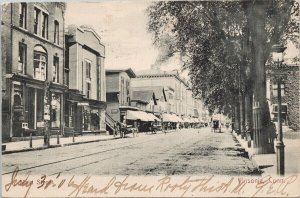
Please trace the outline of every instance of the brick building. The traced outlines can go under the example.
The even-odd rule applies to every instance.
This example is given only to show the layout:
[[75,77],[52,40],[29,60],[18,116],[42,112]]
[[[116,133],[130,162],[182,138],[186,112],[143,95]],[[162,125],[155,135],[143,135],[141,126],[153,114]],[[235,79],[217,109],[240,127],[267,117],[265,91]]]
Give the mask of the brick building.
[[[295,65],[289,64],[281,68],[281,72],[286,74],[286,78],[281,85],[282,107],[282,112],[281,112],[283,124],[295,130],[300,129],[299,104],[300,97],[299,96],[299,79],[300,81],[299,74],[299,65]],[[271,67],[267,65],[267,99],[268,99],[271,116],[271,119],[277,123],[278,109],[277,86],[276,82],[273,78],[273,72]]]
[[75,132],[80,134],[94,132],[106,132],[105,116],[106,100],[105,71],[104,66],[105,52],[105,48],[99,36],[92,28],[84,26],[79,27],[71,25],[67,27],[66,36],[66,58],[65,71],[66,83],[70,89],[66,92],[65,113],[66,132]]
[[[49,119],[51,130],[57,130],[63,133],[64,129],[64,111],[64,93],[67,88],[64,82],[64,23],[65,3],[56,2],[48,3],[27,3],[16,3],[2,4],[1,37],[1,46],[2,52],[1,56],[2,72],[2,133],[3,141],[9,141],[14,137],[25,136],[22,126],[28,125],[28,132],[41,136],[45,118]],[[45,105],[45,88],[49,86],[49,94],[50,105]]]

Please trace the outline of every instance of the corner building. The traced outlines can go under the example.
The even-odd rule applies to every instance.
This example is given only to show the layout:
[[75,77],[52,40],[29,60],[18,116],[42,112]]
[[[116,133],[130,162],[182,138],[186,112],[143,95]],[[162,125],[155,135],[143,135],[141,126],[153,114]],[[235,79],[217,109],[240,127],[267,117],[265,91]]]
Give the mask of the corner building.
[[[1,43],[2,55],[1,53],[2,75],[2,134],[3,142],[11,141],[13,137],[27,136],[30,132],[34,135],[43,135],[44,121],[44,115],[47,114],[47,119],[50,123],[51,130],[59,131],[60,135],[63,133],[64,113],[64,93],[67,87],[64,83],[64,23],[65,3],[57,2],[47,3],[17,3],[3,4],[1,7],[2,11],[1,32]],[[50,105],[45,110],[45,94],[46,86],[50,94]],[[22,128],[24,124],[29,126],[26,134]]]

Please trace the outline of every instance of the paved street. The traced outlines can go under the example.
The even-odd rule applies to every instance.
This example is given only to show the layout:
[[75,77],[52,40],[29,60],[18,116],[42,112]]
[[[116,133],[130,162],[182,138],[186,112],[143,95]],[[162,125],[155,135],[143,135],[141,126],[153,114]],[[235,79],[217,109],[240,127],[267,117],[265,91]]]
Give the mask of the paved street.
[[27,152],[2,155],[2,175],[7,174],[13,171],[18,164],[21,174],[29,173],[36,174],[46,173],[50,175],[62,172],[72,174],[122,175],[166,175],[202,174],[247,175],[256,175],[260,173],[246,156],[237,142],[229,131],[221,133],[214,133],[210,132],[210,128],[202,129],[185,129],[178,132],[174,131],[166,134],[161,133],[155,134],[141,134],[134,139],[130,134],[128,138],[63,147]]

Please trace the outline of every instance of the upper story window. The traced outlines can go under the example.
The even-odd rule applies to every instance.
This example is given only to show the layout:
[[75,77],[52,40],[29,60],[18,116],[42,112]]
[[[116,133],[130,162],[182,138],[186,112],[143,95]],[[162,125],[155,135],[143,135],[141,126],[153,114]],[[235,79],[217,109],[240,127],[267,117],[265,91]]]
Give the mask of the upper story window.
[[40,46],[36,46],[34,49],[34,78],[38,80],[46,80],[47,68],[47,54],[46,50],[42,47]]
[[40,14],[40,10],[36,8],[34,8],[34,32],[35,34],[39,34],[39,22]]
[[53,57],[53,70],[52,68],[53,74],[53,82],[59,83],[59,58],[57,55]]
[[43,37],[43,38],[48,39],[48,14],[35,7],[34,10],[34,33]]
[[[272,87],[273,89],[273,96],[278,96],[278,84],[277,83],[273,83]],[[281,84],[281,96],[285,96],[285,84]]]
[[[287,105],[286,104],[282,104],[281,107],[281,113],[287,113]],[[273,113],[278,113],[278,105],[277,104],[273,104]]]
[[127,96],[130,95],[130,82],[128,81],[126,81],[126,92]]
[[91,62],[87,60],[85,60],[86,64],[86,77],[87,79],[91,79]]
[[91,83],[87,83],[86,86],[87,86],[86,91],[86,96],[87,98],[91,98]]
[[48,15],[45,13],[43,13],[42,16],[42,37],[48,39]]
[[19,47],[18,62],[18,71],[24,74],[25,74],[26,70],[26,62],[27,52],[27,48],[26,44],[22,43],[19,43]]
[[21,3],[19,9],[19,26],[25,29],[27,28],[27,4],[25,3]]
[[54,43],[59,44],[59,25],[58,21],[55,20],[54,23]]
[[125,96],[124,90],[124,86],[125,88],[124,83],[124,79],[122,76],[121,78],[120,93],[120,104],[124,104],[124,94]]

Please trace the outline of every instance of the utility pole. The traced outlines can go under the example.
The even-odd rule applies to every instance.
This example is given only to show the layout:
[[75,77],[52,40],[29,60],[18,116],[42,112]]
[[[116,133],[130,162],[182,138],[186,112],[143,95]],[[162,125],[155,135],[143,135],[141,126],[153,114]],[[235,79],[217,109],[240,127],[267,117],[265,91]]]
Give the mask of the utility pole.
[[45,83],[44,96],[44,145],[48,147],[50,146],[50,126],[51,102],[51,97],[50,86],[50,82],[46,81]]

